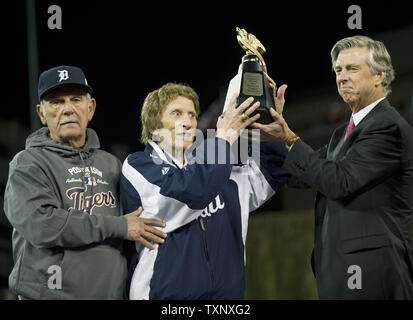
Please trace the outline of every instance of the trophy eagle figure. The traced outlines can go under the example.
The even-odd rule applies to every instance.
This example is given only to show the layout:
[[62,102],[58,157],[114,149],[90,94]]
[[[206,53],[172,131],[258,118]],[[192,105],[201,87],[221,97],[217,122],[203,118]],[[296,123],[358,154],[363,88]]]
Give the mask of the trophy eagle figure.
[[239,27],[236,27],[237,37],[238,42],[244,51],[245,50],[246,54],[253,54],[257,56],[264,70],[266,71],[266,65],[262,56],[266,51],[264,46],[262,44],[253,34],[249,33],[244,29],[240,29]]

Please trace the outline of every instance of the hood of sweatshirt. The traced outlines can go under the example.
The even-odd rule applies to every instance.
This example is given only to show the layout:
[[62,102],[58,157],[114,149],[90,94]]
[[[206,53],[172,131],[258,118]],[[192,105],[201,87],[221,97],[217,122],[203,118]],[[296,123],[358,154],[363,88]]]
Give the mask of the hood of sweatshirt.
[[25,148],[28,149],[34,147],[44,147],[53,149],[57,149],[54,151],[61,152],[67,154],[78,154],[79,150],[81,150],[86,153],[90,152],[93,149],[100,149],[100,143],[98,137],[96,133],[93,129],[89,128],[86,129],[86,141],[84,146],[78,148],[57,142],[50,137],[50,131],[48,127],[42,127],[42,128],[30,134],[26,140]]

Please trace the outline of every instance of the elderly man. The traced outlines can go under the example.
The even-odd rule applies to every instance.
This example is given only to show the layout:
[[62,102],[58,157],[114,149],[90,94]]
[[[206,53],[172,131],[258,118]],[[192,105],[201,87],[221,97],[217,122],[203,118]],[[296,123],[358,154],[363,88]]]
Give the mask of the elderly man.
[[[258,102],[251,106],[252,97],[235,109],[236,94],[232,99],[224,117],[219,118],[215,137],[201,141],[198,147],[190,151],[196,132],[199,109],[198,96],[190,86],[169,83],[147,95],[141,112],[142,128],[142,142],[146,144],[145,150],[128,156],[123,165],[121,185],[121,192],[124,208],[128,211],[136,210],[139,206],[143,207],[142,217],[165,220],[167,226],[162,230],[168,234],[164,243],[160,245],[154,244],[152,250],[137,243],[130,269],[130,299],[243,299],[245,286],[245,246],[249,213],[260,206],[284,184],[289,176],[281,167],[286,151],[282,144],[271,142],[261,144],[259,157],[237,166],[231,159],[231,147],[240,135],[240,131],[258,119],[259,115],[247,119],[258,106]],[[266,151],[272,159],[263,156]]]
[[5,191],[4,208],[6,215],[13,227],[13,253],[15,265],[9,278],[10,289],[22,299],[123,299],[126,280],[126,261],[122,248],[122,239],[139,240],[143,231],[154,241],[163,241],[164,234],[156,228],[164,226],[163,222],[139,218],[140,210],[123,216],[118,194],[121,166],[119,160],[112,155],[100,149],[99,141],[95,131],[87,127],[95,112],[96,102],[91,96],[92,91],[81,69],[73,66],[59,66],[43,72],[39,77],[38,94],[40,103],[37,107],[37,112],[42,122],[46,126],[33,133],[27,138],[25,150],[18,153],[10,163],[9,177]]
[[332,62],[339,94],[351,109],[352,115],[348,125],[344,124],[335,130],[328,145],[318,151],[312,149],[290,129],[282,116],[281,105],[278,113],[271,109],[274,122],[267,125],[253,124],[253,127],[263,130],[275,139],[284,142],[290,149],[283,167],[304,185],[311,187],[318,191],[315,208],[315,244],[312,260],[320,299],[413,299],[413,258],[409,226],[413,213],[413,132],[410,126],[390,104],[387,98],[394,75],[390,57],[383,43],[364,36],[354,36],[337,41],[331,52]]

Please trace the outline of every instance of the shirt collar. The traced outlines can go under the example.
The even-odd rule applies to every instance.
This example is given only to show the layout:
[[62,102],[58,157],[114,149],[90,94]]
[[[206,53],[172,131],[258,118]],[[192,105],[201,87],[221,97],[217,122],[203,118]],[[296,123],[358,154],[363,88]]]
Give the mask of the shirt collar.
[[377,100],[365,107],[360,110],[354,114],[352,115],[355,126],[357,126],[364,117],[375,107],[378,103],[384,99],[386,98],[384,97],[381,98]]
[[160,146],[155,142],[149,139],[148,142],[162,160],[175,167],[177,167],[181,169],[187,164],[187,158],[185,153],[184,155],[184,164],[183,164],[169,153],[166,151],[160,148]]

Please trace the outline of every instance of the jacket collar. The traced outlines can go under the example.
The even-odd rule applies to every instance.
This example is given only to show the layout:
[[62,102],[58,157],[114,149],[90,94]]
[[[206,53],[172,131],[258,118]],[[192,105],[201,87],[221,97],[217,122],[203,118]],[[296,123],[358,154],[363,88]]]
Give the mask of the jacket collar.
[[[361,131],[368,121],[376,115],[382,112],[391,107],[389,102],[386,97],[378,103],[360,122],[353,130],[344,142],[343,141],[348,122],[343,124],[335,130],[332,136],[329,144],[327,158],[337,158],[351,146],[353,140],[352,137],[356,135]],[[337,150],[338,147],[341,150]]]
[[363,118],[377,106],[385,97],[381,97],[383,98],[378,99],[372,103],[363,108],[354,114],[352,116],[355,126],[357,126]]
[[182,169],[187,163],[187,158],[186,154],[184,155],[185,161],[185,163],[183,164],[169,153],[165,150],[161,149],[157,143],[149,139],[146,147],[151,153],[152,157],[157,156],[163,161],[167,163],[176,168],[178,168]]

